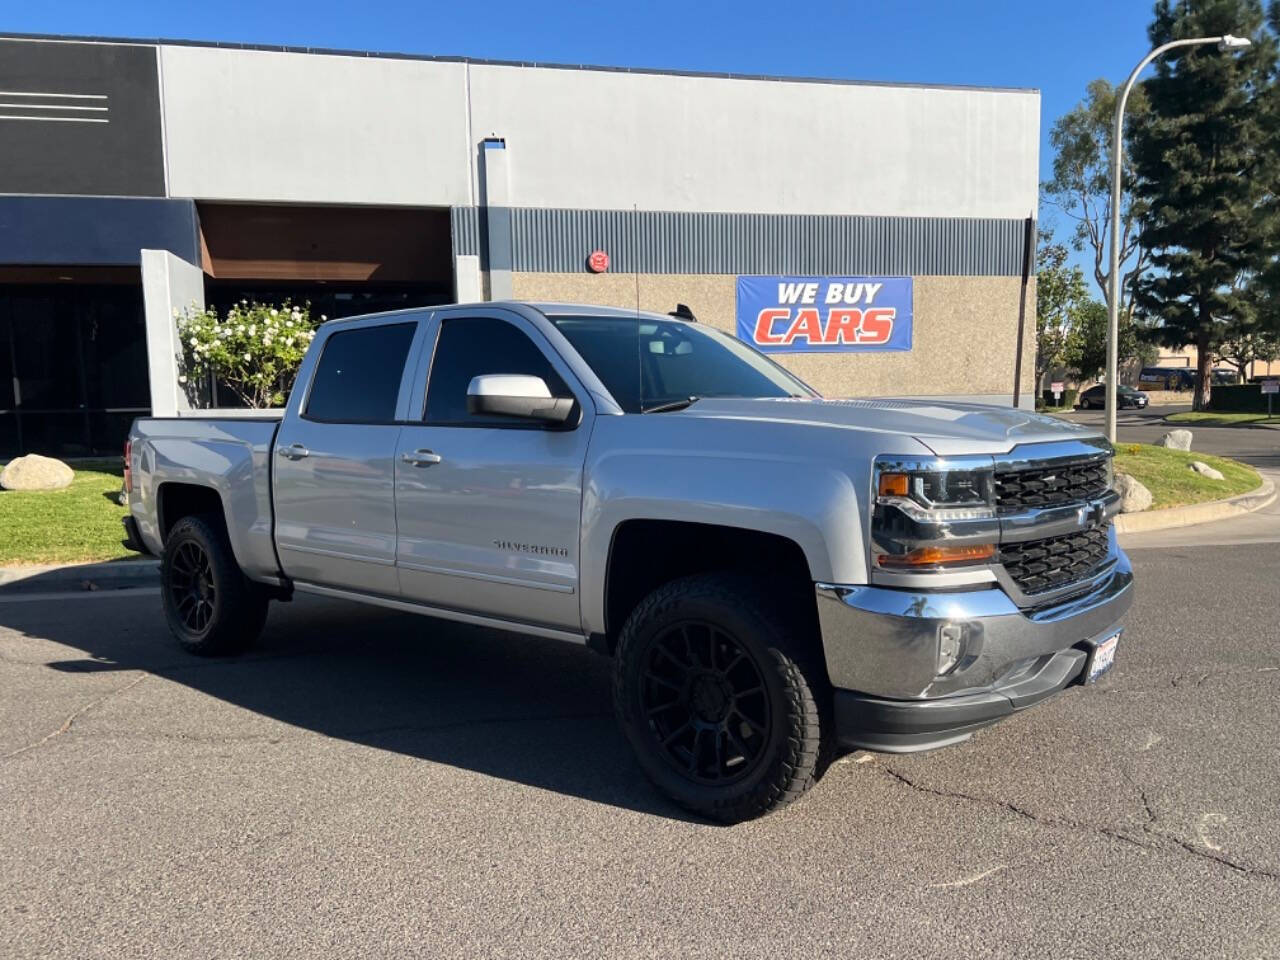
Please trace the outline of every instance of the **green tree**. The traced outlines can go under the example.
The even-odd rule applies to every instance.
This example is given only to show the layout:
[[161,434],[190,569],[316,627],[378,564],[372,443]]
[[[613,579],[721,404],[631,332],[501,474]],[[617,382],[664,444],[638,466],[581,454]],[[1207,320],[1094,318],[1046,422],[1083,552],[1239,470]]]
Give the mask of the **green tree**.
[[[1074,322],[1063,353],[1063,362],[1076,372],[1082,380],[1099,379],[1105,371],[1108,318],[1107,304],[1097,300],[1087,299],[1075,311]],[[1139,335],[1140,324],[1128,313],[1119,316],[1118,359],[1120,366],[1135,359],[1143,362],[1150,354],[1150,348],[1145,345]]]
[[1148,35],[1153,46],[1175,39],[1231,33],[1250,37],[1254,46],[1237,53],[1201,46],[1176,49],[1157,61],[1155,75],[1144,83],[1148,112],[1131,136],[1135,203],[1144,245],[1150,252],[1152,269],[1137,281],[1135,297],[1140,309],[1159,320],[1158,337],[1169,346],[1196,345],[1198,375],[1193,407],[1204,410],[1210,398],[1213,356],[1230,322],[1245,323],[1253,309],[1238,278],[1262,273],[1274,234],[1277,151],[1274,77],[1277,55],[1275,34],[1264,26],[1261,0],[1158,0]]
[[[1116,90],[1106,79],[1096,79],[1088,85],[1084,99],[1052,125],[1049,141],[1054,151],[1053,177],[1042,185],[1044,199],[1075,223],[1070,240],[1075,250],[1085,252],[1092,262],[1092,277],[1105,300],[1109,295],[1110,272],[1109,249],[1109,227],[1111,211],[1111,152]],[[1128,144],[1131,132],[1147,113],[1146,99],[1140,88],[1132,92],[1126,106],[1126,139],[1121,217],[1120,270],[1120,312],[1131,315],[1134,283],[1148,265],[1132,200]]]
[[1064,364],[1064,356],[1077,311],[1088,300],[1086,282],[1081,268],[1067,265],[1068,251],[1064,245],[1052,242],[1052,233],[1042,230],[1039,234],[1039,241],[1036,258],[1036,313],[1037,335],[1036,372],[1037,389],[1041,389],[1044,376],[1051,369]]
[[1242,284],[1247,310],[1227,320],[1214,350],[1214,360],[1232,364],[1243,378],[1248,376],[1250,364],[1256,361],[1268,362],[1280,359],[1280,262],[1274,262],[1258,275],[1243,279]]

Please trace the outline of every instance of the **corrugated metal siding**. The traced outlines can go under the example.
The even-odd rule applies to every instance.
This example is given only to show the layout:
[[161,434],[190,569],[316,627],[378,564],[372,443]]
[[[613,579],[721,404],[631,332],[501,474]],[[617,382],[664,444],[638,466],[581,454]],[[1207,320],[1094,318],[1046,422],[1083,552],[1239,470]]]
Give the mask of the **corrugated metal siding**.
[[451,212],[451,225],[452,247],[454,255],[480,255],[479,222],[478,209],[474,207],[452,207]]
[[[783,215],[512,208],[513,270],[521,272],[577,272],[585,269],[585,259],[595,248],[610,254],[612,272],[718,274],[1020,275],[1022,266],[1024,221],[1016,220],[807,215]],[[479,218],[474,208],[454,208],[454,253],[480,252]]]

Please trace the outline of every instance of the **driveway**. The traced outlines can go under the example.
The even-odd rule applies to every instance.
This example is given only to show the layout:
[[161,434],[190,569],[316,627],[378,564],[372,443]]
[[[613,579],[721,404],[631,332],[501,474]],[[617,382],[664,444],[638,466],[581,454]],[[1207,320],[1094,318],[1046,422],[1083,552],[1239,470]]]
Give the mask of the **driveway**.
[[[1273,425],[1205,426],[1196,424],[1178,425],[1163,422],[1163,418],[1175,412],[1189,410],[1187,406],[1150,407],[1143,411],[1123,410],[1117,411],[1117,438],[1120,442],[1143,443],[1157,443],[1166,432],[1173,429],[1190,429],[1193,434],[1193,448],[1201,452],[1234,458],[1258,467],[1280,468],[1280,427]],[[1084,423],[1105,430],[1105,411],[1070,411],[1057,415],[1072,422]]]
[[1280,522],[1268,541],[1229,546],[1132,543],[1140,590],[1113,673],[1096,687],[1078,688],[943,752],[912,756],[849,755],[805,799],[779,814],[731,829],[698,822],[661,800],[642,778],[609,714],[609,662],[583,649],[310,598],[274,608],[260,650],[237,661],[192,660],[168,640],[154,590],[4,598],[0,611],[0,957],[426,957],[1263,957],[1280,955],[1280,764],[1280,638],[1274,605]]

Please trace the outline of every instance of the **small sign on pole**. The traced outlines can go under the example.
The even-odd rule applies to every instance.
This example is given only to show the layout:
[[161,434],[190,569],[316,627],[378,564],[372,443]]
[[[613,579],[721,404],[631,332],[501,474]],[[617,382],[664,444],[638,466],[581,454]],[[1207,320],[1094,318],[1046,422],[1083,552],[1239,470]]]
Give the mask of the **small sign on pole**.
[[1280,392],[1280,380],[1270,379],[1261,381],[1261,389],[1263,394],[1267,395],[1268,403],[1268,420],[1273,416],[1273,396]]
[[1051,383],[1050,388],[1054,398],[1055,405],[1059,405],[1061,400],[1062,393],[1064,392],[1065,386],[1064,382],[1060,381],[1055,381]]

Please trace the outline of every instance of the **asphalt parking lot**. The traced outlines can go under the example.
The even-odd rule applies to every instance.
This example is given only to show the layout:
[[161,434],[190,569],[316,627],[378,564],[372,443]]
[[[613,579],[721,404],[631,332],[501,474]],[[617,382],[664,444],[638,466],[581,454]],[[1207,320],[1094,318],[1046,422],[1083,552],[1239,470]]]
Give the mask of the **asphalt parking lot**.
[[201,661],[184,656],[168,640],[154,590],[0,600],[0,957],[206,957],[483,956],[1272,957],[1280,953],[1280,765],[1280,637],[1275,608],[1280,509],[1267,518],[1273,538],[1238,546],[1167,546],[1133,551],[1141,588],[1112,674],[939,753],[906,757],[853,755],[836,764],[808,797],[781,813],[737,828],[705,825],[667,804],[643,780],[610,716],[607,661],[580,648],[313,599],[275,606],[260,650],[237,661]]
[[[1198,424],[1168,424],[1163,418],[1175,412],[1190,410],[1189,405],[1153,407],[1140,411],[1129,409],[1117,411],[1117,439],[1121,442],[1157,443],[1164,434],[1173,429],[1190,429],[1193,434],[1193,448],[1197,451],[1234,458],[1261,468],[1280,468],[1280,426],[1251,424],[1215,427]],[[1100,428],[1105,428],[1105,410],[1067,411],[1059,415],[1072,422],[1084,423]]]

